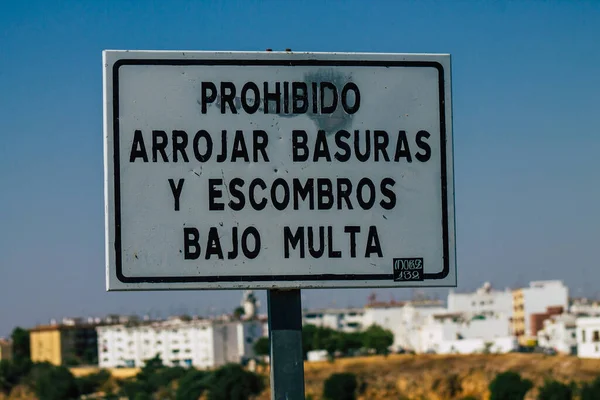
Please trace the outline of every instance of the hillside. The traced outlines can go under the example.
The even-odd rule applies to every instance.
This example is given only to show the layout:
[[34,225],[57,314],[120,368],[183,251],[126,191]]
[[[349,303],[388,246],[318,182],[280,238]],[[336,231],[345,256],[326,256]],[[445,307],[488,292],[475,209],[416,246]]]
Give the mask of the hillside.
[[[552,378],[566,382],[573,381],[588,381],[600,375],[600,360],[583,360],[575,357],[557,356],[547,356],[536,354],[509,354],[499,355],[444,356],[436,355],[392,355],[386,358],[378,356],[337,360],[333,363],[323,362],[305,364],[306,395],[314,400],[320,399],[324,380],[334,372],[350,372],[356,375],[364,391],[358,397],[362,400],[373,400],[380,399],[441,400],[462,399],[470,395],[483,400],[488,398],[487,387],[496,374],[508,370],[512,370],[533,381],[536,387],[542,384],[546,378]],[[267,390],[260,396],[261,400],[268,400],[271,393]],[[528,399],[535,398],[535,389],[528,394]]]

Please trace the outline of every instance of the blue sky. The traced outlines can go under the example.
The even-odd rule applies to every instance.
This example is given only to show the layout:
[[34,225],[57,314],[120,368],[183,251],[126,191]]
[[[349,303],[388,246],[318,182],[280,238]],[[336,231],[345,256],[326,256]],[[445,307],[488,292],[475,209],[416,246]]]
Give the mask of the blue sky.
[[[105,293],[104,262],[101,53],[103,49],[209,50],[263,50],[267,48],[312,51],[439,52],[452,53],[453,83],[457,252],[459,290],[473,289],[488,279],[497,287],[516,286],[538,279],[564,279],[574,295],[600,296],[598,250],[600,243],[600,168],[597,156],[600,152],[600,73],[600,1],[532,1],[528,2],[474,1],[265,2],[104,1],[82,2],[56,1],[0,2],[0,337],[17,325],[28,326],[69,315],[103,315],[110,312],[165,314],[184,311],[196,313],[231,310],[240,300],[237,292],[161,292]],[[370,290],[310,291],[304,306],[363,305]],[[408,298],[413,290],[382,291],[381,299]],[[431,291],[443,298],[447,291]]]

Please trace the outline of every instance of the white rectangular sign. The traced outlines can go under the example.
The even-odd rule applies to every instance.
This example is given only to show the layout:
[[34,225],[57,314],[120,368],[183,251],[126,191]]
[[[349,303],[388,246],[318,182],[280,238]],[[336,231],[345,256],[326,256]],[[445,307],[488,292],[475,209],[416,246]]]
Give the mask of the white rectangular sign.
[[450,64],[450,55],[426,54],[373,54],[355,53],[104,51],[104,118],[107,285],[109,290],[456,286]]

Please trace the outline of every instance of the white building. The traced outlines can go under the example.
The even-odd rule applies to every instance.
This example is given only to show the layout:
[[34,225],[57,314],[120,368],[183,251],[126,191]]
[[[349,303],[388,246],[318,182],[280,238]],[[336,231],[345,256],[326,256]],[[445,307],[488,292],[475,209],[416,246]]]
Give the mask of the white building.
[[569,314],[562,314],[560,315],[552,316],[548,319],[544,321],[544,328],[537,333],[538,341],[538,346],[547,349],[554,349],[557,353],[572,355],[576,354],[577,345],[576,334],[576,316]]
[[328,328],[339,331],[346,332],[356,332],[362,330],[364,326],[364,321],[365,309],[359,308],[349,308],[345,309],[322,309],[303,311],[303,325],[311,325]]
[[394,341],[392,347],[393,352],[401,349],[410,350],[416,350],[419,340],[419,332],[421,327],[430,315],[446,312],[446,310],[440,301],[432,300],[421,300],[419,301],[411,301],[400,303],[384,303],[372,304],[365,309],[364,322],[364,327],[367,328],[372,325],[377,325],[391,331],[394,335]]
[[592,300],[585,298],[579,298],[575,299],[572,299],[569,308],[569,313],[579,316],[600,316],[600,302],[597,300]]
[[577,355],[582,358],[600,358],[600,317],[584,317],[576,319]]
[[100,368],[123,367],[142,367],[145,361],[158,354],[166,366],[193,366],[197,368],[212,368],[231,362],[239,362],[255,356],[252,347],[255,341],[264,335],[263,323],[258,321],[242,321],[184,320],[177,318],[159,322],[144,322],[101,326],[97,327],[99,364]]
[[506,289],[502,291],[494,290],[488,281],[482,287],[471,293],[457,293],[451,290],[448,295],[447,305],[449,313],[466,313],[476,315],[505,315],[509,320],[513,315],[513,295],[511,289]]
[[447,311],[441,302],[434,300],[417,300],[419,301],[395,302],[373,302],[364,308],[330,309],[311,310],[303,312],[303,323],[332,329],[344,332],[356,332],[364,330],[373,325],[377,325],[392,332],[394,336],[394,342],[392,346],[392,350],[406,349],[411,350],[415,348],[414,344],[418,341],[419,329],[429,315]]
[[520,289],[513,291],[513,331],[516,336],[523,336],[527,338],[536,337],[537,333],[531,323],[533,314],[543,314],[548,312],[549,308],[562,308],[563,311],[567,311],[569,306],[568,288],[560,280],[551,280],[549,281],[537,281],[531,282],[529,287]]
[[457,313],[447,313],[430,316],[420,330],[419,335],[419,341],[414,349],[419,353],[456,354],[465,354],[489,352],[494,353],[504,353],[516,349],[517,345],[516,339],[510,335],[510,321],[503,316],[482,315],[473,317],[469,314]]

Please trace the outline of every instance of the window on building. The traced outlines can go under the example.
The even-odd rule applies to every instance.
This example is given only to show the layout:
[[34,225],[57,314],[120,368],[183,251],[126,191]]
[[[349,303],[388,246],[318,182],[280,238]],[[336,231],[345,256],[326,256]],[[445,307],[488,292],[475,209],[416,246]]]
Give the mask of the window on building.
[[574,332],[572,332],[571,336],[572,338],[576,338],[576,333]]
[[600,342],[600,331],[593,331],[593,336],[592,341],[595,342]]
[[584,330],[582,330],[581,333],[582,342],[585,343],[586,341],[586,331]]

